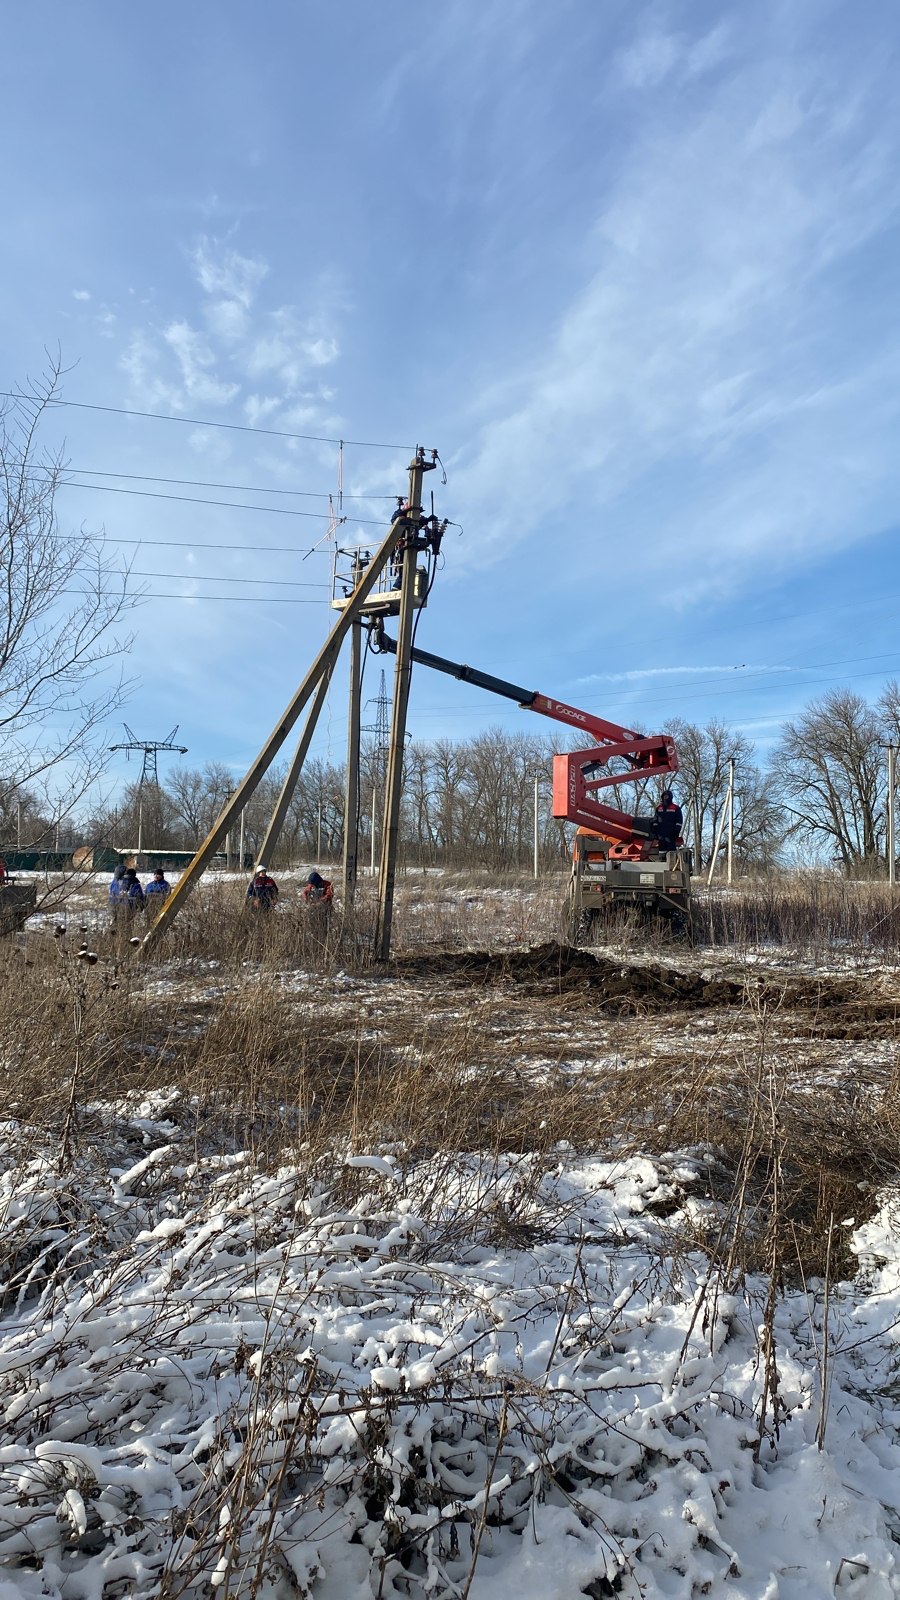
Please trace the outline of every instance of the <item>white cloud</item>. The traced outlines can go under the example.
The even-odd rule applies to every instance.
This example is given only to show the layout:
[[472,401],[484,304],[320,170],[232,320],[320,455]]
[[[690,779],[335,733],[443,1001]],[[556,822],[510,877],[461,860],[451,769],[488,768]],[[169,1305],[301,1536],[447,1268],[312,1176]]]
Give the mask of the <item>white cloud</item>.
[[[324,290],[317,293],[318,304],[313,309],[284,305],[269,309],[255,303],[269,269],[265,262],[204,237],[191,254],[192,271],[203,295],[195,314],[176,316],[161,328],[142,329],[131,337],[121,362],[141,407],[179,410],[221,407],[237,399],[248,384],[252,391],[242,402],[250,426],[283,413],[280,425],[312,432],[333,431],[338,426],[331,414],[332,391],[321,384],[320,375],[339,358],[339,345],[329,306],[332,297]],[[208,453],[209,444],[201,440],[194,447]]]
[[91,298],[91,293],[85,289],[76,289],[72,291],[72,297],[78,301],[89,301]]
[[269,272],[268,264],[260,257],[243,256],[235,250],[221,248],[219,241],[205,237],[200,239],[191,256],[196,277],[204,292],[212,296],[235,302],[248,310],[254,300],[260,284]]
[[683,34],[669,33],[658,27],[647,29],[616,58],[615,68],[626,87],[641,90],[658,88],[670,75],[680,83],[710,72],[726,57],[729,50],[730,31],[726,24],[720,24],[694,41]]
[[202,404],[217,406],[226,404],[238,394],[240,386],[237,382],[226,382],[214,376],[215,355],[204,338],[185,321],[175,321],[163,331],[163,339],[173,352],[181,370],[183,386],[189,399]]

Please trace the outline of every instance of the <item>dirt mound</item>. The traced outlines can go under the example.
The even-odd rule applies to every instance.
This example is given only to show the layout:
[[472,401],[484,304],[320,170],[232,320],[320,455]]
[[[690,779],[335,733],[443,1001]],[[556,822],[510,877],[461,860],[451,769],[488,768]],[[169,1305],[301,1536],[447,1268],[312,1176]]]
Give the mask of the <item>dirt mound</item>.
[[556,995],[581,991],[591,991],[604,1007],[621,1013],[670,1009],[694,1010],[739,1003],[745,992],[743,984],[718,976],[683,971],[657,964],[626,964],[551,941],[529,949],[504,952],[466,952],[400,957],[392,965],[393,972],[400,978],[420,978],[476,984],[515,983],[526,994]]

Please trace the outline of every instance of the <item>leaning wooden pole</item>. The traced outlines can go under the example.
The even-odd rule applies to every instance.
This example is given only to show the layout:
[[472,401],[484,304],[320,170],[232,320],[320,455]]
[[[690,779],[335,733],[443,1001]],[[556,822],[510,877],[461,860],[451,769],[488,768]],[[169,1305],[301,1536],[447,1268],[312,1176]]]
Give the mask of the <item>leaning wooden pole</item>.
[[281,834],[290,804],[293,797],[330,684],[334,663],[333,661],[323,673],[293,758],[284,781],[256,862],[257,868],[268,868]]
[[340,616],[294,696],[251,767],[225,806],[174,890],[167,898],[158,917],[143,939],[141,948],[145,953],[152,949],[172,922],[195,887],[232,823],[243,811],[278,752],[292,730],[326,670],[332,671],[344,639],[404,533],[403,525],[392,525],[385,539],[366,568]]

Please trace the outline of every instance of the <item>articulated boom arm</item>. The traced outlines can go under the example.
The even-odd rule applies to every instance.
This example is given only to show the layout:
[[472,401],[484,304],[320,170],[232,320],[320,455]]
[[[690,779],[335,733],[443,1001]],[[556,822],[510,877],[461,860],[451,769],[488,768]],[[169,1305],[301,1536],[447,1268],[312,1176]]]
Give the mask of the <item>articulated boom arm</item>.
[[[597,790],[654,773],[675,772],[679,766],[674,741],[666,734],[647,737],[612,722],[494,676],[414,647],[412,651],[413,661],[516,702],[521,707],[583,731],[598,742],[587,749],[559,754],[553,758],[553,816],[576,823],[619,845],[637,845],[653,837],[651,819],[632,816],[593,798]],[[386,635],[381,622],[373,629],[374,647],[377,651],[396,651],[396,643]],[[624,772],[603,772],[611,759],[622,756],[629,766]]]

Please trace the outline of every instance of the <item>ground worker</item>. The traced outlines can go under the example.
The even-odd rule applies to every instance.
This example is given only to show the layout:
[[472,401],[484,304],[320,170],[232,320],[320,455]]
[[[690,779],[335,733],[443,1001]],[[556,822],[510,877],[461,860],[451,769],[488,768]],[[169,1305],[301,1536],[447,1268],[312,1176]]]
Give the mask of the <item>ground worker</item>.
[[303,890],[303,899],[309,905],[320,905],[330,908],[333,898],[333,887],[331,881],[322,878],[318,871],[314,870],[309,875]]
[[163,899],[171,892],[171,886],[166,879],[163,868],[160,867],[154,870],[153,877],[144,890],[146,900],[154,905],[161,904]]
[[667,789],[662,792],[655,814],[656,829],[660,852],[667,852],[676,848],[683,824],[683,812],[674,800],[672,791]]
[[115,869],[109,887],[109,904],[114,923],[123,905],[124,898],[123,885],[126,868],[120,863]]
[[128,918],[132,919],[144,910],[144,894],[135,868],[126,868],[122,880],[119,904],[125,911]]
[[247,891],[246,899],[251,909],[258,912],[268,912],[275,908],[279,894],[278,886],[265,869],[261,868],[256,873]]

